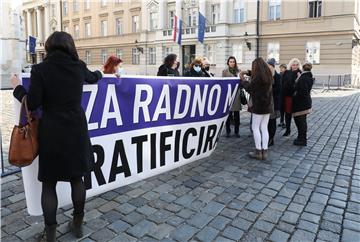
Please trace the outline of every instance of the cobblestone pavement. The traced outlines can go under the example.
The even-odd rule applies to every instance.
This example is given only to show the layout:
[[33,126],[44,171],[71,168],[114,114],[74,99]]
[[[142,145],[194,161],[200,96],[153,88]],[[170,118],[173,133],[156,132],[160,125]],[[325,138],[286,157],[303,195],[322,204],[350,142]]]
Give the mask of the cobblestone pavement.
[[[271,147],[269,162],[250,160],[246,154],[254,147],[248,126],[249,116],[246,112],[242,113],[241,126],[241,138],[222,138],[216,150],[211,157],[203,159],[177,169],[134,184],[119,188],[88,200],[86,204],[86,213],[85,236],[81,241],[247,241],[360,241],[360,150],[359,146],[360,110],[360,91],[349,90],[324,93],[317,92],[313,94],[314,111],[309,118],[309,139],[307,147],[298,147],[291,145],[296,134],[294,125],[292,135],[288,138],[282,137],[283,130],[278,130],[275,142],[275,146]],[[2,205],[1,212],[2,220],[1,235],[2,241],[34,241],[33,236],[43,230],[42,217],[27,216],[21,174],[16,174],[2,179]],[[68,231],[67,226],[72,211],[71,206],[58,210],[58,241],[76,241]]]

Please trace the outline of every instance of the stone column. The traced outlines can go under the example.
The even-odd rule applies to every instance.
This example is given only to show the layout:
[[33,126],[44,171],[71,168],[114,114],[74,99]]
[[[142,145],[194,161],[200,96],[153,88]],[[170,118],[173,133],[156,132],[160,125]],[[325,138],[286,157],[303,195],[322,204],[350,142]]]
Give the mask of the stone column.
[[222,1],[220,1],[220,19],[219,23],[227,23],[228,17],[228,1],[226,0]]
[[163,30],[165,28],[166,24],[165,25],[166,21],[166,4],[167,4],[166,0],[160,0],[159,3],[159,10],[158,15],[159,13],[159,20],[158,18],[159,23],[158,25],[160,30]]
[[44,8],[44,23],[45,21],[44,25],[45,29],[43,30],[45,31],[44,34],[44,38],[47,39],[47,38],[50,34],[50,5],[51,4],[47,3],[43,6]]
[[33,11],[30,9],[29,8],[26,12],[26,17],[27,17],[26,21],[27,29],[27,34],[26,38],[28,38],[28,36],[33,34],[32,29],[32,25],[31,21],[32,21],[31,15]]
[[42,34],[41,19],[41,8],[39,7],[37,8],[36,9],[36,16],[37,32],[37,39],[40,41],[42,41]]
[[182,19],[182,0],[176,0],[176,9],[175,13],[178,18]]

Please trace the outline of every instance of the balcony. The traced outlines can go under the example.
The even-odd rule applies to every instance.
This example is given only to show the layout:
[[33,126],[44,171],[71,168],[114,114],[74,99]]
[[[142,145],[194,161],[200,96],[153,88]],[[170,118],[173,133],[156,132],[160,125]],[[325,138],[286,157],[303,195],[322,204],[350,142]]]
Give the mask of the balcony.
[[[182,35],[186,35],[195,34],[197,33],[198,26],[193,26],[195,27],[186,27],[182,29]],[[207,33],[212,33],[216,32],[216,25],[212,25],[210,26],[206,26],[205,31]],[[161,31],[163,32],[163,36],[172,36],[173,34],[173,29],[168,29]]]

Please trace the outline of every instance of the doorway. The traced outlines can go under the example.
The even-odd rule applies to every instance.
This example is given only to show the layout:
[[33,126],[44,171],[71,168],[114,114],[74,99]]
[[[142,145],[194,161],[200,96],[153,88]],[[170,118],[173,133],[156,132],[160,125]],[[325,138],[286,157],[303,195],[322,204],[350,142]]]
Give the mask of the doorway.
[[189,67],[189,66],[195,58],[196,56],[196,52],[195,45],[184,45],[182,49],[182,60],[183,74]]

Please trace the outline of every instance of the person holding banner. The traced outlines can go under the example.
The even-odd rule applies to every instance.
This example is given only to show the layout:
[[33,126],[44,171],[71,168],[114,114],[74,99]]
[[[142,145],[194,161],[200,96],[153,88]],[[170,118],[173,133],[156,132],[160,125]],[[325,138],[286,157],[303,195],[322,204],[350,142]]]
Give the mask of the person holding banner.
[[[241,105],[240,92],[240,87],[237,92],[228,116],[226,123],[226,137],[230,137],[231,130],[230,126],[231,124],[231,120],[234,120],[234,129],[235,135],[238,139],[240,137],[239,133],[240,119],[240,110],[242,109]],[[237,65],[237,62],[235,57],[234,56],[230,56],[227,61],[227,66],[228,66],[222,73],[222,77],[236,77],[239,75],[240,71]]]
[[103,72],[106,74],[114,74],[119,78],[122,74],[123,76],[123,69],[121,66],[121,65],[123,61],[121,59],[114,56],[110,56],[107,60],[105,64],[104,65]]
[[169,55],[165,57],[164,62],[159,68],[157,75],[158,76],[180,76],[178,69],[180,63],[176,54],[169,54]]
[[26,96],[29,110],[35,110],[40,107],[42,108],[42,116],[40,120],[38,129],[39,141],[39,162],[38,179],[42,184],[41,204],[44,217],[45,229],[39,241],[55,241],[57,224],[56,215],[58,200],[56,190],[57,181],[71,182],[71,196],[74,207],[73,220],[69,224],[70,229],[77,238],[83,237],[82,226],[86,193],[85,185],[82,179],[85,173],[89,171],[91,165],[94,161],[93,152],[88,132],[86,116],[81,106],[83,87],[83,82],[95,83],[102,78],[103,74],[99,71],[92,72],[88,70],[85,63],[79,59],[73,39],[69,33],[56,31],[47,38],[45,45],[46,57],[43,62],[32,67],[30,79],[30,85],[28,91],[21,85],[16,75],[12,75],[11,82],[14,89],[13,96],[20,101]]
[[198,57],[193,60],[194,61],[190,64],[190,68],[189,70],[185,72],[184,76],[191,77],[206,77],[202,70],[202,58]]
[[[272,91],[273,77],[269,67],[265,61],[261,58],[256,58],[252,63],[252,69],[250,73],[245,71],[240,72],[241,83],[245,90],[250,93],[251,97],[252,105],[251,109],[252,111],[252,128],[256,149],[254,152],[250,152],[249,155],[252,158],[260,160],[266,160],[268,156],[268,144],[269,140],[268,125],[270,114],[274,112],[273,107],[274,109]],[[245,80],[245,75],[250,76],[250,81]]]

